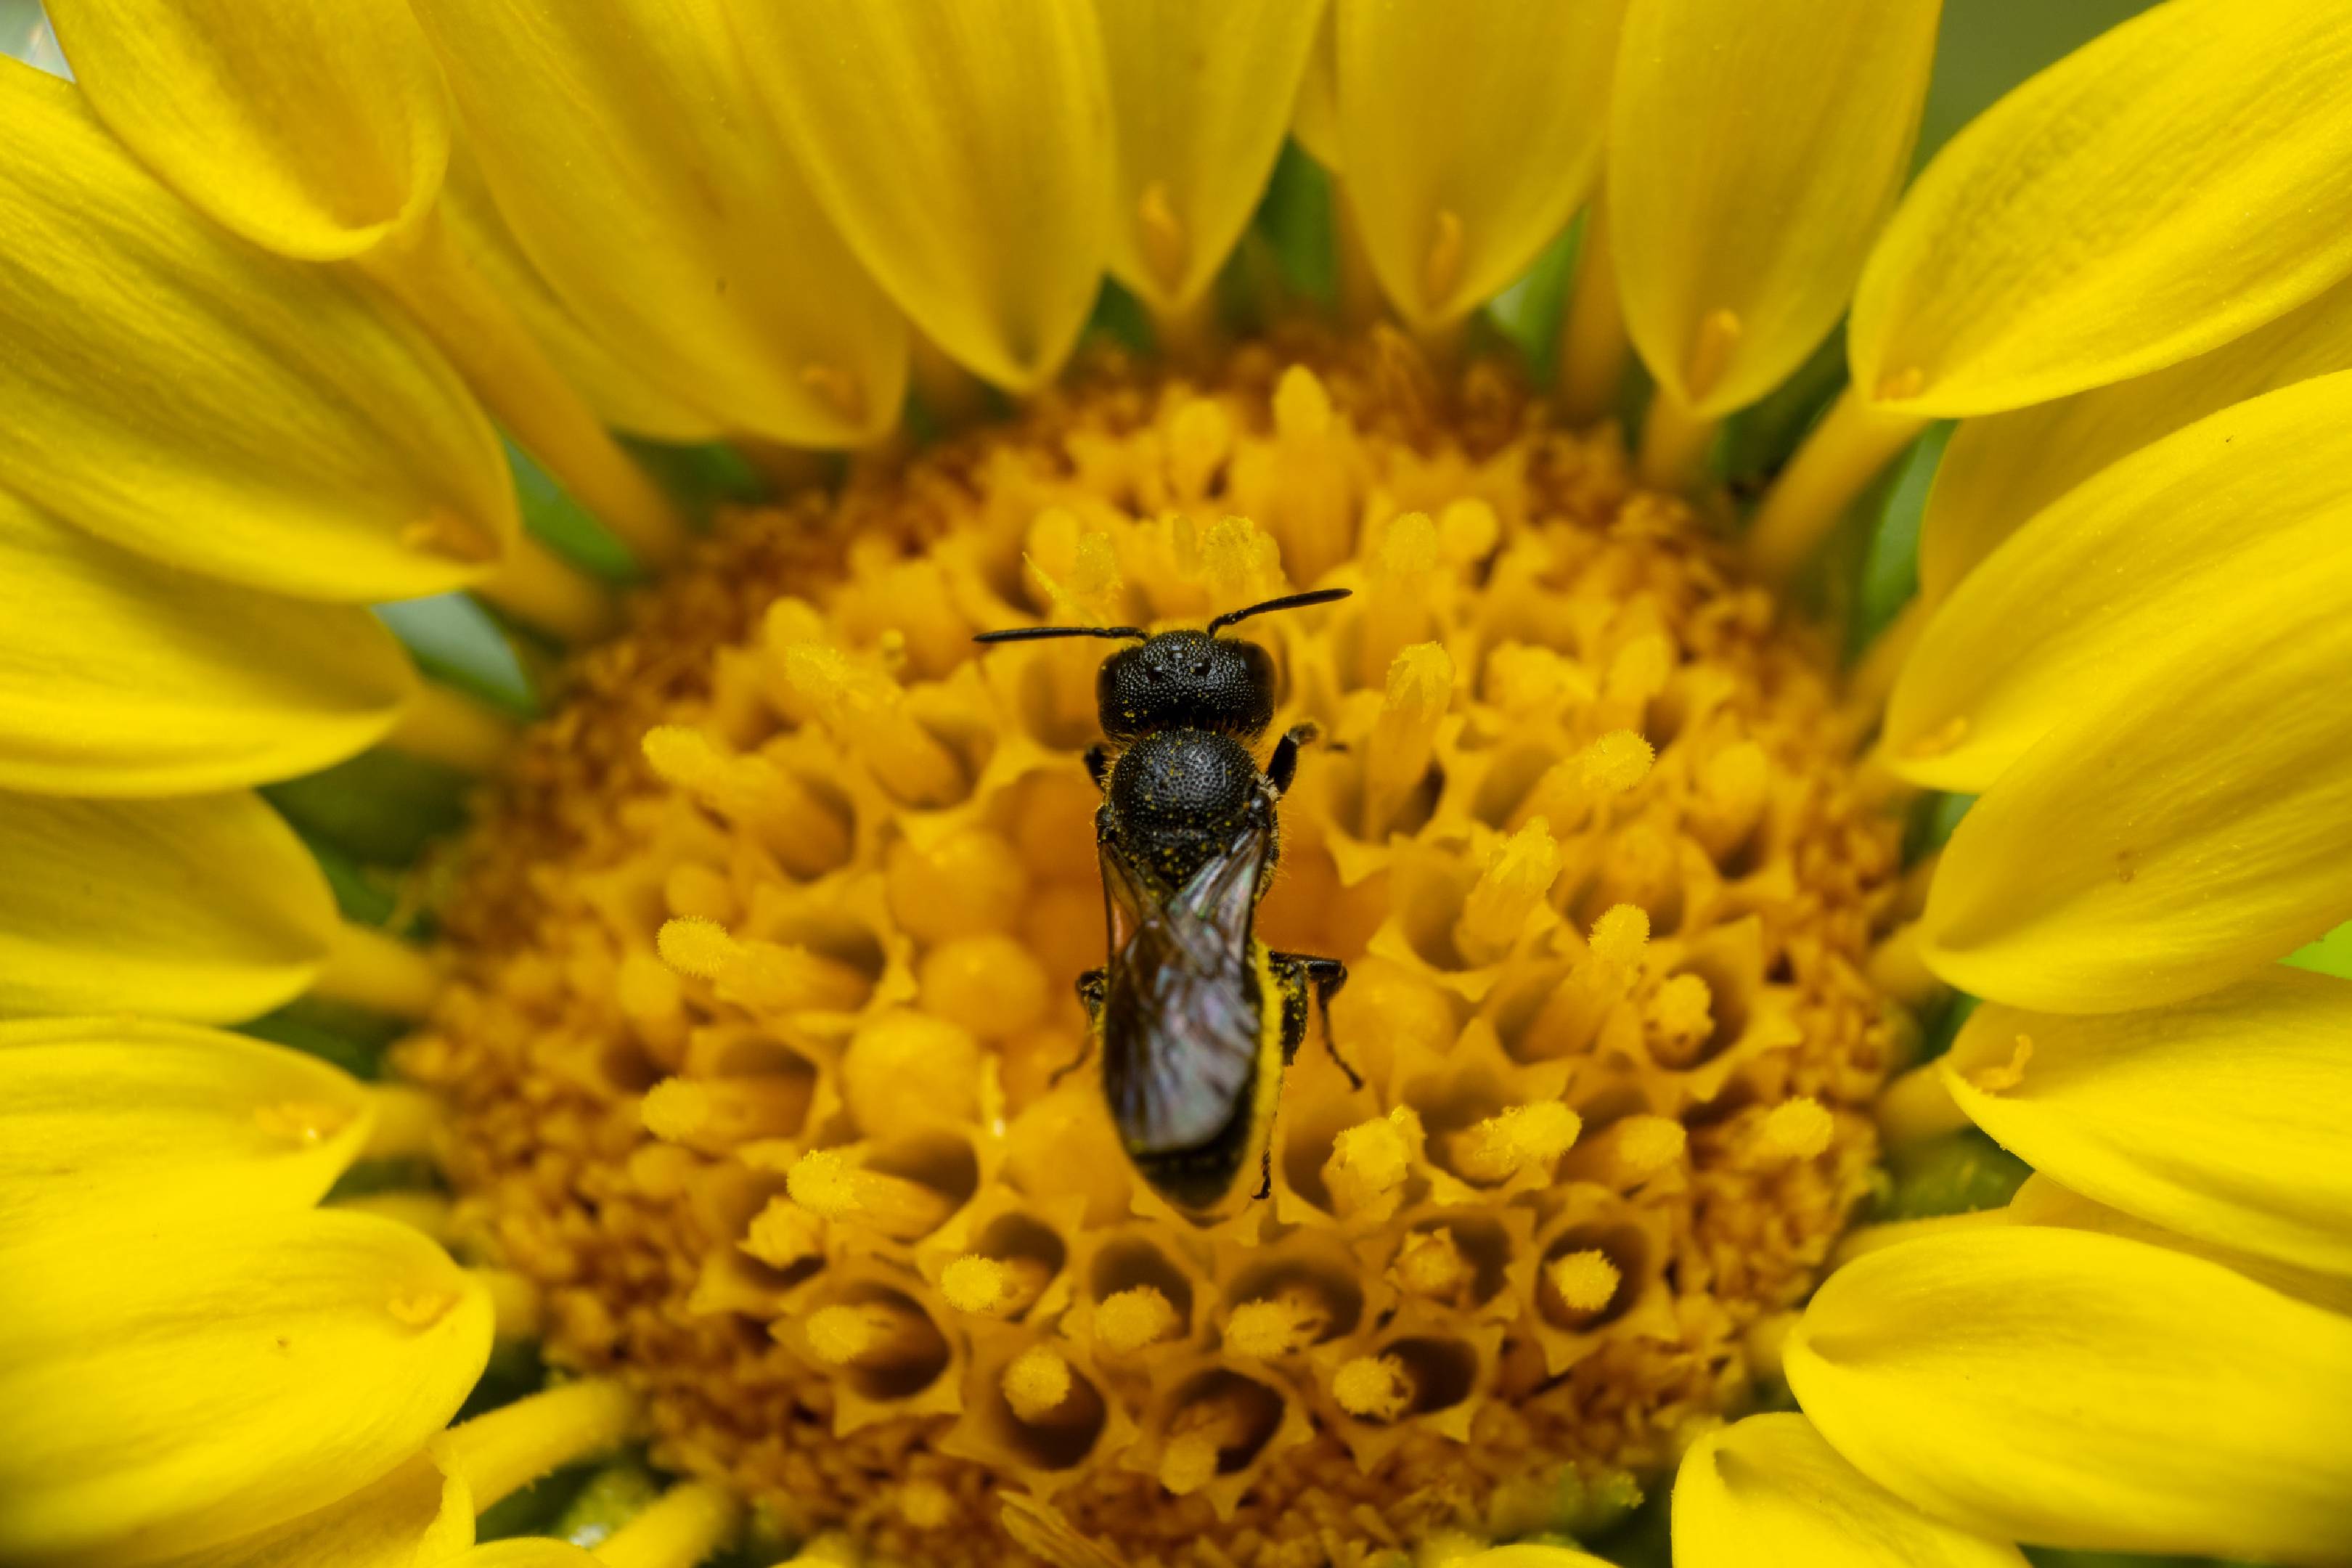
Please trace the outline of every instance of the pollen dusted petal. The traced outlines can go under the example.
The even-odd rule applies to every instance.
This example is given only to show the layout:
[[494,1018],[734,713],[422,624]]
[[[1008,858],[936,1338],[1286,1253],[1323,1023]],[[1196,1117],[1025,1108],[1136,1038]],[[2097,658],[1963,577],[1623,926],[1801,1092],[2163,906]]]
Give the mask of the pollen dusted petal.
[[11,346],[0,362],[0,482],[31,506],[142,553],[200,574],[298,596],[358,604],[440,593],[479,582],[520,538],[507,463],[495,432],[453,370],[422,336],[337,270],[280,260],[219,230],[152,178],[93,119],[74,86],[12,61],[0,62],[0,114],[12,129],[0,152],[0,200],[16,232],[0,264],[0,326]]
[[11,629],[0,657],[0,786],[31,792],[106,796],[194,794],[288,778],[341,760],[383,739],[418,689],[409,659],[383,626],[360,608],[302,603],[177,572],[0,496],[0,622]]
[[2074,1191],[2189,1237],[2352,1279],[2352,1175],[2341,1156],[2343,1129],[2352,1118],[2352,1066],[2341,1046],[2352,1021],[2352,982],[2272,965],[2240,984],[2170,1006],[2082,1018],[2033,1013],[1990,1003],[1973,1013],[1941,1067],[1943,1080],[1962,1110],[2011,1151]]
[[[1589,1530],[1570,1455],[1649,1487],[1759,1358],[1750,1330],[1806,1295],[1871,1178],[1871,1098],[1899,1043],[1861,967],[1894,892],[1899,824],[1858,795],[1831,686],[1683,502],[1634,493],[1615,433],[1567,433],[1480,367],[1451,380],[1395,335],[1353,348],[1247,349],[1180,384],[1107,369],[904,467],[862,464],[841,495],[722,521],[697,567],[642,596],[630,631],[574,666],[572,706],[530,734],[444,915],[454,979],[401,1065],[447,1099],[459,1208],[543,1294],[548,1354],[642,1393],[653,1429],[750,1501],[899,1562],[988,1568],[1024,1543],[1056,1561],[1205,1567],[1323,1556],[1331,1540],[1453,1552],[1464,1517]],[[1085,772],[1102,646],[972,648],[983,626],[1186,623],[1285,593],[1345,584],[1358,597],[1240,627],[1280,671],[1275,726],[1318,725],[1280,808],[1281,863],[1254,927],[1272,951],[1337,956],[1351,974],[1285,1070],[1265,1163],[1249,1150],[1222,1219],[1200,1227],[1159,1199],[1118,1138],[1077,979],[1106,958],[1096,789]],[[1463,207],[1459,266],[1480,266],[1486,240]]]
[[1757,1415],[1706,1435],[1685,1455],[1676,1474],[1672,1506],[1673,1548],[1678,1568],[1874,1568],[1897,1561],[1913,1568],[2026,1568],[2027,1561],[2015,1546],[1935,1521],[1853,1468],[1798,1414]]
[[1610,107],[1608,234],[1629,333],[1660,385],[1683,406],[1711,420],[1754,402],[1793,373],[1833,325],[1906,177],[1927,86],[1940,7],[1936,0],[1643,0],[1629,9]]
[[1622,0],[1584,0],[1538,7],[1490,3],[1425,6],[1335,0],[1339,154],[1347,173],[1347,192],[1382,288],[1400,313],[1416,327],[1448,325],[1518,274],[1566,224],[1598,173]]
[[1962,423],[1939,460],[1920,526],[1918,567],[1920,597],[1931,605],[1940,601],[2017,528],[2106,466],[2240,401],[2317,375],[2352,368],[2352,283],[2339,283],[2304,306],[2217,349],[2158,372],[2031,407]]
[[73,1014],[121,1010],[205,1022],[232,1022],[257,1016],[301,993],[318,975],[338,931],[333,900],[315,861],[284,821],[255,795],[241,793],[142,802],[91,802],[0,795],[0,862],[10,868],[0,883],[0,1014]]
[[2222,343],[2296,307],[2352,271],[2352,16],[2288,0],[2191,0],[2133,16],[2014,89],[1954,137],[1909,190],[1864,268],[1853,302],[1848,340],[1853,383],[1866,395],[1922,416],[1964,416],[2013,409],[2158,369]]
[[2352,850],[2352,772],[2337,764],[2352,747],[2352,705],[2313,700],[2352,659],[2352,620],[2340,612],[2352,585],[2352,554],[2338,538],[2313,561],[2280,560],[2269,594],[2229,593],[2219,606],[2194,605],[2207,634],[2189,646],[2164,634],[2158,657],[2136,659],[2133,680],[2100,687],[2100,706],[2057,721],[1971,808],[1942,852],[1919,927],[1921,958],[1941,979],[1984,997],[2060,1013],[2116,1011],[2176,1003],[2244,977],[2345,921],[2352,901],[2337,871]]
[[[1163,310],[1188,306],[1208,287],[1254,210],[1279,149],[1321,17],[1320,4],[1265,5],[1254,0],[1149,0],[1142,4],[1096,4],[1108,70],[1113,157],[1109,256],[1111,270],[1131,289]],[[1167,68],[1177,58],[1189,62],[1186,70]]]
[[299,1211],[48,1238],[11,1255],[11,1331],[0,1351],[0,1486],[13,1500],[0,1525],[0,1553],[23,1562],[85,1555],[134,1561],[208,1547],[323,1508],[412,1458],[455,1411],[484,1365],[493,1328],[488,1295],[430,1242],[405,1227],[362,1216]]
[[2339,1559],[2346,1544],[2343,1498],[2352,1494],[2352,1417],[2341,1393],[2352,1381],[2352,1322],[2276,1293],[2209,1261],[2109,1235],[2000,1225],[1905,1243],[1854,1259],[1826,1280],[1787,1346],[1785,1372],[1807,1415],[1845,1461],[1927,1512],[1983,1534],[2094,1551],[2246,1555],[2268,1561],[2316,1563]]
[[0,1238],[67,1237],[133,1212],[146,1220],[306,1208],[321,1197],[367,1143],[375,1113],[361,1085],[320,1060],[294,1050],[218,1031],[121,1018],[0,1023]]
[[1111,138],[1101,37],[1092,5],[1078,0],[992,7],[986,16],[919,0],[879,0],[844,10],[803,0],[729,0],[738,36],[768,108],[829,215],[865,266],[926,335],[970,369],[1008,389],[1028,390],[1052,375],[1072,347],[1094,300],[1112,225]]
[[1883,742],[1893,768],[1917,784],[1981,794],[2040,739],[2074,716],[2105,706],[2141,671],[2168,662],[2200,661],[2213,668],[2235,662],[2216,640],[2248,634],[2271,620],[2332,614],[2352,589],[2351,372],[2305,381],[2214,414],[2112,465],[2034,516],[1935,610],[1906,665],[1888,703]]
[[553,8],[419,0],[414,9],[434,44],[481,172],[516,239],[567,309],[632,370],[723,425],[794,445],[846,446],[875,437],[896,422],[907,374],[905,327],[820,209],[810,182],[771,132],[719,0],[655,5],[641,0],[583,0]]
[[450,139],[449,107],[432,53],[400,0],[354,0],[328,15],[293,5],[158,4],[152,0],[61,0],[48,11],[79,82],[98,115],[152,169],[212,218],[268,250],[310,260],[341,259],[400,232],[429,208],[439,189]]

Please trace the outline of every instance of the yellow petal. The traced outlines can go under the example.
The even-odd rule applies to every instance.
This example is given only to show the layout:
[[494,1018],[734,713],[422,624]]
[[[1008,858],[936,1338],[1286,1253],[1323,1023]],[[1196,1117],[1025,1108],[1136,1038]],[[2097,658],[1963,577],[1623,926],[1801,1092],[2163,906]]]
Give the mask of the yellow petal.
[[123,1018],[29,1021],[0,1025],[0,1247],[39,1235],[70,1235],[95,1215],[173,1212],[195,1221],[205,1214],[306,1208],[319,1200],[362,1150],[375,1118],[364,1090],[347,1075],[304,1053],[214,1030]]
[[1877,1568],[1895,1563],[1912,1568],[2025,1568],[2017,1548],[1933,1521],[1856,1470],[1832,1449],[1801,1414],[1756,1415],[1707,1434],[1686,1452],[1675,1475],[1672,1505],[1673,1550],[1676,1568]]
[[1846,1461],[1922,1510],[1983,1534],[2095,1550],[2224,1554],[2281,1563],[2341,1561],[2352,1545],[2352,1321],[2287,1298],[2195,1257],[2094,1233],[2011,1226],[1933,1237],[1868,1254],[1833,1273],[1786,1344],[1785,1372],[1806,1414]]
[[1607,92],[1624,0],[1565,0],[1533,5],[1517,0],[1336,0],[1338,115],[1347,190],[1380,283],[1397,310],[1416,326],[1442,326],[1485,301],[1524,270],[1565,224],[1593,184],[1607,121]]
[[107,795],[200,793],[310,773],[364,749],[387,733],[417,685],[397,640],[365,610],[297,601],[187,575],[54,521],[0,492],[0,787],[28,792]]
[[819,0],[730,0],[730,9],[768,104],[831,215],[864,262],[916,324],[950,355],[986,379],[1022,391],[1048,379],[1069,352],[1094,303],[1110,236],[1109,134],[1101,41],[1089,0],[865,0],[848,7]]
[[460,253],[515,313],[551,361],[607,425],[656,440],[685,444],[717,440],[726,433],[719,419],[642,374],[587,329],[557,297],[523,250],[493,200],[474,157],[462,146],[454,148],[439,210]]
[[2165,1005],[2230,983],[2283,956],[2352,915],[2352,889],[2341,872],[2352,851],[2352,704],[2339,700],[2345,669],[2352,668],[2351,552],[2338,546],[2275,581],[2271,604],[2233,601],[2189,648],[2168,632],[2162,646],[2179,656],[2137,668],[2134,684],[2100,692],[2100,707],[2069,718],[2012,765],[1964,817],[1942,853],[1919,926],[1919,956],[1945,981],[1981,996],[2052,1012],[2084,1013]]
[[13,1563],[128,1563],[199,1549],[292,1520],[368,1486],[414,1457],[457,1407],[486,1362],[493,1327],[488,1292],[430,1242],[410,1228],[364,1215],[314,1211],[218,1219],[206,1227],[163,1222],[11,1251],[7,1333],[0,1336],[0,1557]]
[[208,1548],[166,1558],[154,1568],[436,1568],[472,1544],[475,1530],[474,1502],[461,1481],[445,1476],[428,1455],[420,1454],[401,1464],[382,1479],[327,1506],[258,1532]]
[[1933,788],[1980,794],[2056,725],[2104,706],[2153,665],[2227,658],[2227,639],[2280,616],[2337,613],[2352,588],[2352,373],[2313,379],[2227,408],[2111,466],[2061,498],[2018,531],[1935,612],[1906,663],[1889,702],[1883,742],[1891,763],[1906,778]]
[[1628,12],[1612,92],[1607,188],[1610,235],[1627,329],[1655,379],[1681,405],[1710,418],[1759,399],[1799,366],[1840,317],[1869,248],[1907,173],[1935,47],[1940,0],[1636,0]]
[[0,206],[10,225],[0,269],[0,483],[51,514],[154,557],[213,575],[298,595],[352,601],[406,597],[447,590],[480,579],[517,535],[515,509],[499,438],[457,376],[415,329],[372,306],[334,271],[272,258],[220,231],[140,168],[83,107],[75,86],[0,58]]
[[2314,1272],[2224,1245],[2186,1237],[2074,1193],[2046,1174],[2037,1172],[2027,1177],[2004,1209],[1976,1217],[1998,1216],[2009,1223],[2088,1230],[2182,1251],[2212,1261],[2281,1292],[2313,1303],[2338,1315],[2352,1315],[2352,1279]]
[[2352,1278],[2352,1162],[2345,1158],[2345,1134],[2352,1118],[2352,983],[2273,964],[2237,984],[2171,1006],[2092,1016],[2060,1016],[1988,1003],[1973,1014],[1938,1069],[1958,1107],[2005,1147],[2075,1192],[2189,1237]]
[[1336,79],[1336,37],[1335,6],[1318,3],[1322,20],[1297,91],[1290,133],[1302,148],[1327,170],[1338,172],[1340,163]]
[[338,0],[330,7],[301,0],[60,0],[47,7],[67,58],[99,116],[152,170],[216,222],[268,250],[308,259],[344,258],[370,248],[425,213],[438,189],[449,142],[446,100],[438,71],[403,0]]
[[133,1012],[205,1022],[231,1022],[257,1016],[299,994],[318,971],[337,927],[335,906],[316,864],[284,821],[250,793],[116,803],[0,795],[0,1015]]
[[671,396],[730,426],[797,445],[844,446],[867,441],[895,424],[905,381],[904,327],[828,223],[761,115],[718,0],[570,0],[559,6],[509,0],[414,0],[450,80],[469,145],[514,238],[574,318],[626,365]]
[[1920,529],[1918,564],[1921,598],[1937,603],[2021,523],[2106,466],[2229,405],[2314,375],[2352,368],[2352,285],[2339,284],[2296,310],[2194,359],[2124,383],[1958,426],[1937,467]]
[[2210,349],[2294,308],[2352,270],[2352,12],[2297,0],[2175,0],[2118,26],[2017,89],[1957,135],[1911,188],[1864,269],[1853,304],[1848,344],[1855,385],[1887,405],[1918,416],[1958,416],[2000,412],[2143,374]]
[[1109,264],[1123,284],[1166,310],[1188,305],[1208,286],[1249,219],[1279,150],[1321,20],[1322,0],[1268,5],[1255,0],[1094,0],[1108,67],[1113,157]]
[[570,1542],[546,1538],[518,1538],[478,1545],[447,1564],[446,1568],[595,1568],[601,1558]]

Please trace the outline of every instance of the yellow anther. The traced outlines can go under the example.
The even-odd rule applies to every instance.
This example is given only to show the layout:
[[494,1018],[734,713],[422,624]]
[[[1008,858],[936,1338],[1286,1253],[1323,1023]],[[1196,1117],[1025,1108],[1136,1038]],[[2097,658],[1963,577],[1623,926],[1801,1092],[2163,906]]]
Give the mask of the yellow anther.
[[1690,399],[1702,399],[1720,382],[1743,333],[1742,319],[1729,309],[1716,309],[1701,319],[1686,366],[1685,382]]
[[1139,1285],[1106,1297],[1097,1306],[1094,1321],[1095,1336],[1101,1344],[1114,1352],[1132,1352],[1177,1335],[1182,1322],[1167,1296],[1154,1286]]
[[890,913],[908,933],[928,943],[1003,930],[1020,911],[1029,893],[1030,876],[1019,854],[1002,834],[974,825],[919,847],[903,838],[891,845],[886,860],[886,884]]
[[1527,1168],[1547,1166],[1572,1147],[1581,1130],[1581,1119],[1569,1106],[1555,1100],[1511,1107],[1466,1129],[1445,1135],[1444,1145],[1449,1168],[1465,1180],[1485,1184],[1499,1183]]
[[1704,978],[1691,973],[1671,976],[1661,984],[1647,1005],[1647,1016],[1653,1027],[1667,1040],[1679,1043],[1695,1042],[1706,1038],[1713,1029],[1713,996]]
[[1498,844],[1467,898],[1454,934],[1464,959],[1474,964],[1496,963],[1512,949],[1559,874],[1561,863],[1559,848],[1544,818],[1538,817]]
[[896,1240],[911,1240],[937,1228],[954,1211],[954,1202],[946,1194],[912,1180],[865,1168],[840,1150],[812,1151],[794,1163],[787,1175],[787,1189],[793,1201],[822,1218],[864,1225]]
[[1818,1100],[1801,1095],[1775,1105],[1761,1121],[1756,1132],[1752,1157],[1769,1162],[1811,1159],[1828,1149],[1836,1127],[1832,1114]]
[[1710,802],[1723,808],[1743,808],[1751,812],[1763,800],[1769,778],[1769,759],[1761,747],[1751,742],[1741,742],[1726,747],[1710,757],[1700,770],[1700,786]]
[[1228,516],[1209,526],[1200,540],[1202,579],[1214,602],[1239,604],[1255,602],[1278,591],[1281,579],[1281,559],[1278,542],[1248,518]]
[[[687,793],[769,846],[797,873],[813,874],[838,864],[849,852],[848,825],[798,778],[763,756],[728,753],[698,729],[666,724],[647,730],[641,742],[642,752],[657,776]],[[712,876],[704,867],[691,869]]]
[[813,1212],[785,1198],[774,1198],[753,1219],[739,1245],[741,1252],[777,1269],[790,1269],[803,1263],[821,1258],[824,1253],[825,1222]]
[[863,759],[888,789],[912,805],[943,805],[962,793],[963,767],[951,751],[906,710],[903,689],[884,670],[831,646],[808,642],[783,650],[782,670],[790,688],[816,711],[839,743]]
[[861,1128],[898,1128],[971,1119],[976,1112],[982,1051],[972,1033],[950,1019],[912,1009],[893,1009],[868,1018],[858,1026],[841,1059],[839,1076],[844,1100]]
[[1402,1188],[1423,1138],[1419,1116],[1409,1107],[1398,1106],[1387,1115],[1342,1131],[1334,1140],[1333,1151],[1320,1172],[1338,1215],[1344,1219]]
[[1486,660],[1484,695],[1488,702],[1512,716],[1549,716],[1568,706],[1592,700],[1598,689],[1588,671],[1561,655],[1546,647],[1507,642],[1492,649]]
[[1159,1468],[1160,1480],[1172,1493],[1182,1497],[1213,1480],[1222,1466],[1224,1451],[1247,1442],[1250,1430],[1247,1414],[1236,1398],[1229,1394],[1202,1398],[1179,1411],[1171,1422]]
[[1981,1091],[1998,1093],[2015,1089],[2022,1081],[2033,1050],[2033,1044],[2030,1036],[2021,1033],[2016,1036],[2011,1056],[2004,1063],[1979,1068],[1967,1074],[1968,1080]]
[[1424,305],[1433,310],[1439,309],[1446,302],[1460,279],[1465,253],[1465,231],[1461,216],[1450,208],[1440,208],[1433,221],[1431,243],[1424,262],[1422,282]]
[[681,973],[713,980],[721,997],[773,1011],[846,1011],[863,1002],[870,987],[865,976],[847,965],[801,948],[736,940],[713,921],[689,917],[665,921],[656,937],[656,947],[663,960]]
[[803,1333],[811,1354],[824,1364],[877,1369],[921,1364],[940,1356],[946,1347],[937,1330],[920,1310],[900,1300],[883,1299],[865,1302],[838,1304],[819,1309],[806,1318]]
[[1601,736],[1583,749],[1577,757],[1580,777],[1587,789],[1606,794],[1618,794],[1632,789],[1648,775],[1655,752],[1648,741],[1631,730],[1617,730]]
[[1280,1290],[1271,1297],[1240,1303],[1230,1311],[1223,1331],[1224,1347],[1234,1354],[1259,1359],[1272,1359],[1293,1354],[1315,1343],[1328,1331],[1333,1318],[1328,1303],[1317,1294],[1297,1286]]
[[1643,704],[1663,689],[1673,667],[1675,653],[1673,645],[1663,634],[1646,633],[1625,645],[1612,661],[1603,688],[1604,700],[1612,703]]
[[660,1081],[646,1095],[641,1112],[646,1126],[656,1137],[719,1152],[752,1139],[797,1135],[806,1117],[813,1086],[806,1075],[780,1075],[701,1079],[676,1077]]
[[1184,226],[1173,205],[1169,187],[1163,180],[1148,183],[1138,202],[1136,218],[1139,246],[1147,266],[1163,287],[1173,290],[1182,280],[1189,249]]
[[1404,647],[1388,666],[1382,703],[1365,749],[1363,833],[1377,837],[1391,824],[1397,811],[1423,781],[1433,758],[1437,730],[1452,700],[1454,674],[1454,661],[1442,645],[1433,642]]
[[797,373],[802,384],[825,402],[845,421],[854,424],[864,422],[867,407],[863,381],[854,374],[830,363],[811,361],[803,363]]
[[657,932],[656,946],[662,961],[679,973],[698,978],[713,979],[739,962],[744,953],[741,945],[714,921],[690,917],[666,921]]
[[1443,510],[1438,521],[1439,552],[1445,563],[1460,568],[1481,560],[1492,552],[1500,539],[1501,526],[1492,505],[1482,498],[1470,497],[1452,501]]
[[1373,575],[1376,583],[1417,583],[1436,568],[1440,560],[1439,535],[1435,525],[1426,512],[1414,511],[1402,515],[1391,521],[1374,560]]
[[495,537],[466,517],[447,508],[436,507],[424,517],[406,525],[401,531],[402,543],[412,550],[441,554],[464,563],[478,563],[497,560],[500,552]]
[[1009,1406],[1019,1420],[1033,1425],[1045,1422],[1069,1399],[1075,1384],[1072,1369],[1065,1355],[1048,1344],[1040,1343],[1024,1350],[1005,1366],[999,1384]]
[[1323,383],[1307,366],[1295,364],[1286,369],[1278,380],[1272,403],[1276,432],[1285,437],[1320,437],[1329,433],[1334,412]]
[[329,1139],[349,1125],[355,1112],[351,1107],[322,1101],[285,1101],[257,1107],[253,1114],[257,1124],[268,1135],[299,1143],[315,1143]]
[[1169,471],[1171,484],[1179,495],[1191,500],[1202,494],[1231,453],[1234,437],[1233,425],[1223,407],[1209,398],[1189,399],[1170,420],[1167,436]]
[[1391,1266],[1390,1276],[1401,1289],[1413,1295],[1442,1300],[1453,1300],[1475,1279],[1475,1269],[1449,1228],[1442,1226],[1412,1233],[1406,1237]]
[[461,1298],[455,1292],[437,1289],[427,1289],[396,1296],[386,1301],[386,1311],[398,1322],[408,1328],[422,1330],[437,1322],[457,1305]]
[[1546,1278],[1561,1300],[1572,1312],[1596,1312],[1608,1306],[1621,1284],[1622,1272],[1604,1252],[1596,1247],[1570,1252],[1545,1265]]
[[1334,1400],[1348,1413],[1360,1419],[1382,1422],[1392,1421],[1410,1410],[1417,1393],[1414,1380],[1405,1363],[1396,1356],[1360,1356],[1344,1363],[1334,1373],[1331,1385]]
[[1629,970],[1641,963],[1649,938],[1650,923],[1646,910],[1631,904],[1620,904],[1606,910],[1592,926],[1589,945],[1594,958]]
[[1041,1259],[1020,1256],[1001,1259],[974,1254],[960,1257],[949,1264],[940,1279],[940,1291],[957,1310],[982,1315],[1007,1317],[1019,1313],[1035,1302],[1051,1282],[1052,1271]]
[[1916,737],[1905,749],[1905,754],[1913,759],[1927,760],[1946,754],[1959,746],[1969,734],[1970,722],[1966,715],[1954,715],[1936,729]]
[[1916,396],[1926,384],[1926,372],[1919,366],[1908,366],[1882,377],[1875,390],[1874,400],[1880,402],[1900,402]]
[[1688,1131],[1680,1122],[1664,1116],[1639,1114],[1624,1118],[1608,1130],[1609,1149],[1619,1180],[1638,1179],[1651,1174],[1680,1160],[1687,1150]]

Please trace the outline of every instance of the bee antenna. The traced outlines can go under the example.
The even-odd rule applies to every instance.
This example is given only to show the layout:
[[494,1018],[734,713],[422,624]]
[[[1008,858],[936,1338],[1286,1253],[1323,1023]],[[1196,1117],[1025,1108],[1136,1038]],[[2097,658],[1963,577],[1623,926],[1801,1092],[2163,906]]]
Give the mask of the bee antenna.
[[1318,590],[1281,596],[1216,616],[1208,625],[1206,631],[1212,635],[1223,628],[1265,613],[1332,602],[1350,595],[1352,589],[1342,587]]
[[981,644],[994,644],[1075,637],[1122,638],[1145,639],[1148,635],[1142,628],[1132,626],[1102,627],[1098,626],[1034,626],[1009,628],[976,634],[972,640]]

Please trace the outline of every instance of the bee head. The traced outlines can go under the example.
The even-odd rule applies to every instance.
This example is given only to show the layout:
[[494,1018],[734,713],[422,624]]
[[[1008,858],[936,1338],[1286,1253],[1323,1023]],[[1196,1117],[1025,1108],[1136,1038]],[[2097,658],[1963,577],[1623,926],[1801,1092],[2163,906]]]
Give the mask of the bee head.
[[1137,647],[1121,650],[1104,661],[1097,676],[1097,702],[1103,731],[1113,742],[1125,743],[1158,731],[1179,728],[1209,731],[1254,741],[1272,721],[1276,672],[1270,656],[1257,645],[1199,631],[1172,631],[1153,636]]

